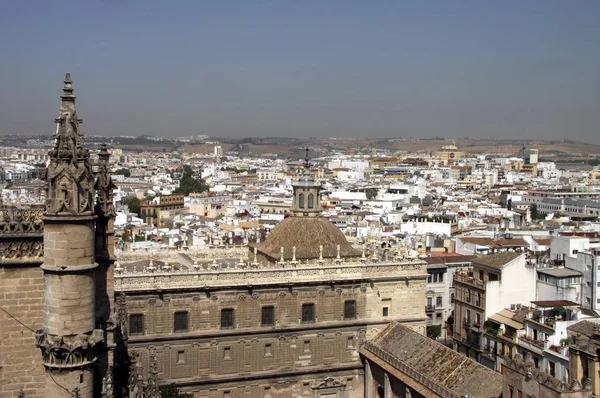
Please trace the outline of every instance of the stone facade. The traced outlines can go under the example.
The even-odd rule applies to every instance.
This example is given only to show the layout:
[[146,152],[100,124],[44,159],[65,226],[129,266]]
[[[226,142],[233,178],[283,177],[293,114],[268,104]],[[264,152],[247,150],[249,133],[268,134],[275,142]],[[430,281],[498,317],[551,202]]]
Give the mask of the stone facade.
[[580,384],[576,379],[569,383],[563,382],[536,368],[532,358],[528,355],[524,359],[519,353],[512,358],[507,361],[503,368],[504,381],[503,396],[516,398],[520,397],[569,398],[590,398],[593,396],[591,386],[591,380],[586,378]]
[[[129,317],[129,350],[139,353],[144,370],[149,368],[151,354],[156,356],[159,381],[175,382],[182,390],[192,392],[198,397],[261,397],[319,396],[319,389],[340,391],[340,397],[363,397],[363,367],[357,348],[393,320],[398,320],[424,332],[424,286],[427,275],[424,263],[418,260],[387,262],[369,260],[285,262],[269,268],[260,268],[247,261],[234,262],[202,262],[201,256],[187,269],[183,265],[157,261],[144,268],[133,271],[133,264],[116,267],[115,291],[124,293]],[[233,324],[223,325],[222,311],[233,310]],[[176,317],[185,317],[185,327],[176,326]],[[272,308],[270,319],[264,319],[263,308]],[[305,304],[312,305],[313,314],[307,317]]]

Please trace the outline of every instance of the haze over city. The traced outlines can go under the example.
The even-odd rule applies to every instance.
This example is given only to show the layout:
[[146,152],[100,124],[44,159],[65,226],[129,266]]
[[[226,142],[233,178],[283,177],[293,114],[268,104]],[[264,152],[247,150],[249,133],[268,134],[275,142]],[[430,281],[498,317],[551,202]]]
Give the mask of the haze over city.
[[70,71],[77,86],[78,109],[85,121],[83,133],[102,135],[154,135],[175,136],[205,134],[217,137],[287,136],[312,137],[341,136],[406,137],[570,139],[593,142],[598,133],[600,98],[600,55],[598,51],[600,2],[590,1],[415,2],[359,2],[353,1],[257,2],[239,1],[215,2],[114,1],[85,3],[13,2],[5,4],[0,15],[2,70],[0,81],[0,134],[51,134],[57,92],[65,71]]

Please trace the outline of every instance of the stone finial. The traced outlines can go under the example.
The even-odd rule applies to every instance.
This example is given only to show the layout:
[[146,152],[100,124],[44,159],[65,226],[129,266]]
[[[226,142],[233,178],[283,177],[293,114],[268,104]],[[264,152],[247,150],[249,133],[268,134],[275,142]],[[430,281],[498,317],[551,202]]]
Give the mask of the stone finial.
[[284,255],[284,248],[285,247],[281,246],[280,251],[281,255],[280,256],[280,262],[283,263],[285,262]]
[[255,246],[253,251],[254,253],[254,263],[257,263],[257,256],[258,250]]
[[154,272],[156,269],[156,267],[153,262],[153,260],[151,257],[150,262],[147,268],[148,273],[149,272]]
[[115,267],[114,270],[117,274],[121,274],[123,271],[123,267],[122,269],[120,261],[117,260],[115,263]]
[[106,376],[104,376],[102,380],[102,384],[101,397],[104,398],[113,398],[114,396],[113,370],[113,369],[110,365],[107,371]]
[[319,245],[319,261],[323,261],[323,245]]
[[336,246],[337,256],[336,254],[336,259],[339,259],[337,260],[341,259],[340,254],[340,244],[337,244]]
[[292,249],[292,261],[295,262],[296,262],[296,246],[293,246]]

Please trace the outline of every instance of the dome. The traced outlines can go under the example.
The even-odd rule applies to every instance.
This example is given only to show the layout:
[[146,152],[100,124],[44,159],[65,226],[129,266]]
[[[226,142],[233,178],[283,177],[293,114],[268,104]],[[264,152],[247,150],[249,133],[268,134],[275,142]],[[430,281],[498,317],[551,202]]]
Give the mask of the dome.
[[293,247],[296,247],[296,260],[318,259],[320,255],[320,246],[323,245],[323,258],[337,258],[337,245],[340,245],[340,258],[361,257],[361,252],[350,245],[342,232],[327,219],[320,217],[288,217],[276,226],[262,243],[255,245],[259,253],[263,254],[271,261],[278,261],[281,257],[281,247],[284,247],[284,260],[291,260],[293,256]]

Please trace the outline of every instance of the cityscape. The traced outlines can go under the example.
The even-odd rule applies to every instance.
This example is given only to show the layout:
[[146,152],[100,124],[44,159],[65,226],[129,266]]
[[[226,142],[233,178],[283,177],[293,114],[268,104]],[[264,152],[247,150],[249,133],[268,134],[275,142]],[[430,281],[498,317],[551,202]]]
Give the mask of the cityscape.
[[[34,68],[39,88],[31,97],[31,122],[19,126],[21,93],[0,94],[3,104],[0,148],[0,398],[530,398],[590,398],[600,396],[600,146],[588,84],[597,88],[598,79],[582,84],[578,100],[564,94],[571,107],[561,114],[539,95],[528,112],[488,114],[474,90],[466,65],[459,91],[472,99],[460,111],[442,128],[416,91],[410,106],[385,96],[398,87],[373,84],[372,97],[358,95],[360,83],[376,77],[357,74],[358,88],[330,97],[337,77],[358,71],[352,65],[322,81],[304,71],[286,86],[274,70],[260,63],[262,46],[255,42],[249,51],[223,32],[223,49],[232,44],[246,60],[233,72],[227,68],[208,79],[225,88],[222,96],[186,105],[195,80],[185,73],[153,78],[165,98],[150,98],[143,68],[125,78],[90,68],[69,49],[73,70],[58,62],[46,67],[22,60],[6,66]],[[375,21],[418,21],[424,15],[365,10],[340,6],[323,9],[323,20],[312,15],[294,18],[284,36],[293,40],[297,21],[325,24],[323,43],[310,43],[310,49],[344,42],[336,34],[347,26],[326,12],[334,11],[367,23],[353,39],[370,41],[358,54],[374,52]],[[230,97],[228,73],[244,76],[262,70],[272,97],[251,98],[259,79]],[[270,24],[287,10],[256,5],[245,11],[268,25],[243,28],[244,33],[271,36]],[[88,11],[117,18],[131,18],[134,3],[77,6],[75,14]],[[384,105],[372,114],[378,96],[399,114],[423,115],[429,134],[389,116]],[[165,40],[151,43],[167,53],[161,60],[183,65],[173,38],[186,35],[165,31]],[[149,14],[131,21],[203,31],[182,16],[185,26]],[[523,100],[528,89],[502,99],[502,77],[490,74],[499,96],[490,108]],[[231,11],[227,7],[187,5],[224,18]],[[545,18],[525,6],[532,18],[532,29],[550,29]],[[311,122],[292,123],[298,115],[284,110],[292,100]],[[515,37],[504,38],[517,45],[521,20],[512,13],[498,17],[515,23]],[[304,104],[300,86],[315,93],[315,107]],[[290,41],[287,55],[306,50],[304,40]],[[583,30],[589,20],[584,7],[573,14]],[[48,40],[25,35],[16,41],[28,45]],[[193,131],[176,119],[196,116]],[[107,42],[120,43],[119,30],[105,34]],[[21,14],[11,8],[6,12],[17,19],[2,29],[13,29]],[[500,115],[512,114],[516,121],[492,122]],[[457,16],[476,12],[457,4]],[[114,113],[106,113],[106,97],[114,101]],[[41,128],[37,120],[41,114],[52,114]],[[482,17],[496,18],[491,3]],[[567,40],[552,51],[559,55],[572,39]],[[291,86],[298,90],[298,97],[283,95]],[[174,10],[152,4],[166,16]],[[0,82],[10,89],[20,78]],[[142,53],[146,41],[128,51]],[[123,98],[121,89],[141,93]],[[544,107],[543,123],[533,115]],[[216,113],[206,117],[200,103]],[[548,6],[548,15],[565,11]],[[182,78],[181,88],[172,85],[174,78]],[[47,20],[33,31],[55,24]],[[76,26],[91,38],[96,33]],[[360,130],[372,121],[373,131]],[[52,96],[52,109],[43,109]],[[486,31],[472,26],[466,32]]]

